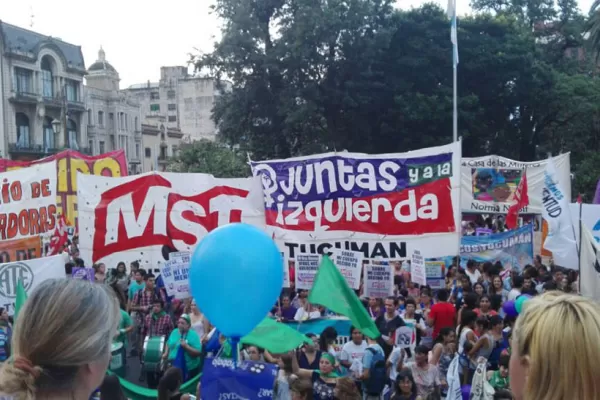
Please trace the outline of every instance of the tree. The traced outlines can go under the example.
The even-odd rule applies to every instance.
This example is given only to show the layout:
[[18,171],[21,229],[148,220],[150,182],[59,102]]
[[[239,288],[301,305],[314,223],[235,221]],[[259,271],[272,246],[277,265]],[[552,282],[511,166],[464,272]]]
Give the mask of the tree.
[[242,154],[221,143],[205,139],[181,145],[178,155],[168,164],[167,170],[171,172],[190,172],[211,174],[219,178],[237,178],[251,176],[251,171]]

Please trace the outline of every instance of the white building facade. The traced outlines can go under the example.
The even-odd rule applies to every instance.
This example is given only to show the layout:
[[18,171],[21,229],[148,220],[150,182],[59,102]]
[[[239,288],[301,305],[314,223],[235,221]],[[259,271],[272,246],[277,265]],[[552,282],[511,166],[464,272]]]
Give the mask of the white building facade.
[[88,154],[86,130],[81,128],[86,125],[86,111],[83,93],[83,79],[86,71],[81,48],[58,39],[21,28],[0,21],[0,157],[20,160],[31,160],[50,155],[66,148],[74,149]]
[[178,129],[185,134],[186,139],[197,140],[202,138],[214,140],[218,130],[211,117],[216,98],[221,94],[214,79],[189,76],[186,67],[180,66],[161,68],[161,78],[159,82],[132,85],[126,91],[137,97],[141,105],[142,114],[145,120],[154,117],[164,116],[166,120],[166,127],[172,129]]
[[137,98],[124,91],[119,91],[119,75],[115,68],[106,60],[106,55],[103,49],[100,49],[97,61],[88,68],[86,79],[85,93],[86,97],[87,145],[90,149],[92,154],[100,154],[114,150],[123,149],[127,157],[129,173],[134,174],[142,172],[141,165],[142,158],[141,109]]

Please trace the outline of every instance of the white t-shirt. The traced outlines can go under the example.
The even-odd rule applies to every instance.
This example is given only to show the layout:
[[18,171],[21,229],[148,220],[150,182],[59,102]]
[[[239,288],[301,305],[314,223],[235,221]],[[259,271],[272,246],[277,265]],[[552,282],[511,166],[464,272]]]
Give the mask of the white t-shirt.
[[390,380],[395,381],[397,377],[398,373],[397,368],[399,362],[404,362],[406,357],[406,353],[404,349],[397,347],[395,347],[388,359],[391,365],[390,371],[389,372],[389,376]]
[[472,285],[473,285],[478,282],[478,281],[481,276],[481,272],[477,269],[474,270],[474,272],[470,272],[467,268],[465,271],[465,272],[467,276],[468,276],[470,280]]
[[363,341],[360,345],[356,345],[353,341],[351,341],[344,344],[340,353],[339,357],[340,361],[349,361],[351,364],[350,369],[352,376],[357,377],[361,376],[363,372],[362,360],[367,347],[368,346],[366,341]]
[[319,318],[321,317],[321,313],[317,310],[311,311],[307,313],[303,307],[299,307],[294,317],[295,321],[302,321],[306,320]]
[[519,295],[521,295],[521,291],[518,289],[514,288],[510,290],[507,296],[507,300],[509,301],[513,301],[516,300]]

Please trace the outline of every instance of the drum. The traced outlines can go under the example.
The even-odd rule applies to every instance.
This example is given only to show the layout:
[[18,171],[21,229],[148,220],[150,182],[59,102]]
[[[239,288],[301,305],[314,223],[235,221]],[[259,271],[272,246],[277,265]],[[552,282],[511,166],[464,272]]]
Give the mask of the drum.
[[126,369],[124,361],[126,355],[124,346],[122,342],[113,342],[111,349],[111,358],[109,366],[109,369],[117,375],[121,377],[125,377],[126,373]]
[[149,372],[155,371],[159,371],[162,359],[162,355],[164,351],[165,347],[165,336],[155,336],[153,337],[146,337],[143,344],[142,365],[143,370]]

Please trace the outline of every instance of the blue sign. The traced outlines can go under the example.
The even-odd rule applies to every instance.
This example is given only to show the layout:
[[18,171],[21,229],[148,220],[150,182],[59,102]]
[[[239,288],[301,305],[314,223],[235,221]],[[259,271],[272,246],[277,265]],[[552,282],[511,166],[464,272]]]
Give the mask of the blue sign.
[[256,400],[268,400],[273,398],[273,389],[278,370],[277,366],[265,363],[246,361],[242,361],[235,369],[233,360],[220,358],[207,358],[205,363],[201,380],[201,399],[206,400],[233,399]]

